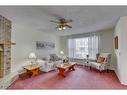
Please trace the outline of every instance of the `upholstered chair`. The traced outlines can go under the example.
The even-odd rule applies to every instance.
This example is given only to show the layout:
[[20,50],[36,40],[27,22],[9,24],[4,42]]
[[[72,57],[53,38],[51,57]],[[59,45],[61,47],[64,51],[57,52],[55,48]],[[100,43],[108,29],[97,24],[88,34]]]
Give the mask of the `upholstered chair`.
[[98,57],[97,58],[96,62],[90,62],[90,66],[93,68],[95,68],[99,70],[100,72],[104,70],[107,70],[108,72],[108,68],[110,64],[109,63],[111,58],[111,54],[109,53],[100,53]]

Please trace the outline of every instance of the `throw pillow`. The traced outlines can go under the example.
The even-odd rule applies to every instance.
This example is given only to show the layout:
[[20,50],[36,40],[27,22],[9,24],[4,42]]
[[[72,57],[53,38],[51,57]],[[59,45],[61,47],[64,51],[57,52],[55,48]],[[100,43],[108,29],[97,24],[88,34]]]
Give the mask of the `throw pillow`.
[[98,57],[97,62],[97,63],[101,63],[102,64],[104,62],[105,58],[103,57]]

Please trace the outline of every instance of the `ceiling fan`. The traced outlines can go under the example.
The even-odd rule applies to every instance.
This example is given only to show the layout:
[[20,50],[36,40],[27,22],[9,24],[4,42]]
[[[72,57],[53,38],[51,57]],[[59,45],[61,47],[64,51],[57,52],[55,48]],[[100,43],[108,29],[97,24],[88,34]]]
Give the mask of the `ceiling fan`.
[[67,28],[71,28],[73,27],[67,24],[68,23],[72,22],[72,20],[67,20],[63,18],[60,18],[62,19],[58,19],[60,20],[58,21],[51,20],[51,22],[57,23],[57,27],[56,28],[61,31],[61,30],[65,30]]

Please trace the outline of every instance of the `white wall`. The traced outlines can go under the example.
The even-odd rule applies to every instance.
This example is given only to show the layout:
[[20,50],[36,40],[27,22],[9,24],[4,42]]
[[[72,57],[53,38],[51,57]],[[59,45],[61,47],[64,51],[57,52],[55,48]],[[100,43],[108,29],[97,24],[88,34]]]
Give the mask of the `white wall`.
[[[59,37],[48,33],[37,31],[33,29],[29,28],[25,26],[18,26],[18,24],[13,24],[12,31],[12,40],[16,41],[16,45],[12,46],[12,72],[16,71],[21,68],[23,67],[21,67],[23,64],[27,64],[28,62],[26,63],[26,60],[28,60],[28,56],[30,52],[34,52],[40,57],[50,56],[49,55],[49,54],[54,53],[58,54],[59,46]],[[36,50],[36,41],[41,41],[54,42],[55,44],[55,49],[47,50],[49,49]]]
[[120,80],[122,84],[126,84],[127,86],[127,43],[126,45],[127,37],[127,16],[125,17],[121,17],[116,26],[115,29],[114,37],[117,36],[118,36],[118,50],[115,50],[116,59],[115,70],[116,73],[119,78],[119,80]]
[[114,54],[114,44],[113,40],[114,42],[113,38],[114,34],[113,28],[112,30],[107,30],[99,32],[97,33],[100,33],[100,46],[99,44],[100,49],[99,52],[103,52],[101,53],[105,52],[113,54],[111,56],[111,61],[110,62],[111,66],[110,64],[110,69],[114,70],[115,59]]
[[[106,30],[95,32],[96,34],[100,35],[99,51],[100,52],[107,52],[112,54],[111,61],[110,62],[111,64],[110,69],[114,69],[114,62],[115,64],[114,59],[115,61],[114,56],[114,51],[113,40],[114,32],[113,34],[113,29],[108,29],[110,30]],[[64,36],[60,37],[60,42],[61,42],[60,46],[60,50],[63,50],[66,56],[70,55],[68,53],[67,42],[69,38],[79,38],[84,37],[90,35],[89,33],[83,33],[85,34],[80,34],[68,36]]]

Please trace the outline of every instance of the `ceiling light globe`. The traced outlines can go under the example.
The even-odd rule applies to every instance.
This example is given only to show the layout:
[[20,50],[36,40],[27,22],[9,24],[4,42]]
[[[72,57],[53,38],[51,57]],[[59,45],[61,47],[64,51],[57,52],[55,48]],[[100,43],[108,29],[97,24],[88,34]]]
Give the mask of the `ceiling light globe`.
[[65,28],[67,27],[63,27],[63,30],[67,29]]
[[62,29],[63,28],[59,28],[57,29],[61,31]]

